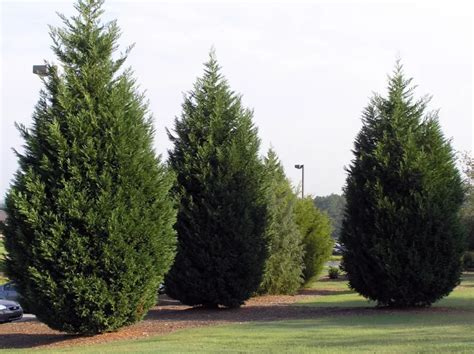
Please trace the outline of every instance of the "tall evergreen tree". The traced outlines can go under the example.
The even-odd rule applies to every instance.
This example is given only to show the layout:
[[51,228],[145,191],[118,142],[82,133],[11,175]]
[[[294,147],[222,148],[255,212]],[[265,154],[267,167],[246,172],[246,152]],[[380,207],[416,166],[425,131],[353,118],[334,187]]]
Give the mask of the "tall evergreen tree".
[[65,28],[51,28],[52,47],[61,64],[62,74],[56,66],[47,65],[48,73],[44,81],[45,86],[35,110],[32,129],[20,128],[25,144],[25,152],[18,155],[20,167],[6,200],[8,216],[6,227],[7,269],[9,277],[16,282],[26,305],[38,318],[52,328],[72,333],[96,333],[113,330],[141,319],[156,301],[157,289],[174,257],[176,240],[173,228],[177,215],[168,194],[173,182],[168,172],[153,151],[153,126],[143,96],[138,92],[130,70],[120,71],[128,53],[118,58],[113,57],[120,33],[115,21],[105,24],[100,22],[102,0],[79,0],[75,7],[79,14],[69,19],[61,16]]
[[334,241],[331,236],[332,230],[331,221],[327,214],[320,211],[315,205],[311,195],[303,199],[298,199],[294,209],[296,222],[299,230],[303,237],[304,255],[304,270],[303,274],[304,282],[307,283],[317,278],[322,271],[325,263],[330,257],[333,249]]
[[178,235],[178,250],[175,262],[165,280],[168,294],[186,304],[213,307],[221,306],[238,307],[256,291],[261,281],[264,263],[266,256],[264,235],[266,212],[266,203],[263,185],[263,167],[258,157],[259,143],[257,131],[252,122],[252,112],[242,107],[241,98],[231,91],[225,79],[221,76],[215,56],[212,52],[205,66],[204,76],[197,80],[193,90],[185,98],[181,118],[175,120],[175,135],[169,134],[175,148],[169,152],[169,162],[177,177],[176,194],[180,204],[176,227]]
[[398,63],[394,73],[389,80],[388,97],[374,96],[363,115],[363,126],[355,141],[354,158],[349,168],[345,191],[347,202],[341,240],[346,249],[343,254],[343,264],[348,275],[350,286],[362,295],[382,305],[401,307],[410,306],[427,306],[450,293],[459,282],[461,271],[461,260],[463,237],[459,221],[459,209],[463,199],[463,191],[460,177],[449,141],[443,137],[436,113],[426,113],[428,99],[414,100],[411,80],[404,77],[401,67]]
[[272,294],[295,294],[303,282],[303,260],[304,250],[302,240],[302,236],[295,221],[294,207],[297,199],[287,178],[275,152],[270,149],[265,160],[265,172],[267,187],[268,209],[266,231],[265,235],[267,240],[268,257],[265,264],[265,269],[263,279],[259,289],[259,293]]

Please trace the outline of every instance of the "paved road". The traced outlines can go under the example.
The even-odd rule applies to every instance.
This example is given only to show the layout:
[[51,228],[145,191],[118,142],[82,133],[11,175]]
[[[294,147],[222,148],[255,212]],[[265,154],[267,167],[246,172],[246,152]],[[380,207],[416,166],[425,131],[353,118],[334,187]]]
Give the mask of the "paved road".
[[22,319],[18,321],[15,322],[25,322],[34,321],[36,320],[36,316],[32,314],[24,314]]

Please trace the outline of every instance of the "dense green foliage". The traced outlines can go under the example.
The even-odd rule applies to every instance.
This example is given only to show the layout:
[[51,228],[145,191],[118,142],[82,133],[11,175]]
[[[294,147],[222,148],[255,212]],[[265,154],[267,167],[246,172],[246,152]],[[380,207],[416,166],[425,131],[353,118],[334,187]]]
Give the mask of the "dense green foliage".
[[346,201],[344,195],[332,194],[326,196],[316,196],[314,199],[315,206],[322,211],[326,212],[331,220],[332,230],[332,238],[338,240],[342,226],[343,217]]
[[332,230],[330,218],[315,207],[312,197],[309,196],[303,199],[298,199],[295,208],[295,219],[299,229],[303,237],[304,253],[304,269],[303,276],[306,283],[317,277],[321,272],[326,261],[330,258],[334,242],[330,235]]
[[156,302],[157,289],[174,257],[176,240],[173,226],[177,217],[169,196],[172,180],[153,150],[153,128],[142,95],[138,93],[129,70],[118,72],[128,54],[117,58],[114,54],[119,36],[119,29],[115,22],[104,24],[100,22],[102,1],[85,0],[77,2],[78,15],[68,19],[62,16],[65,28],[52,28],[53,49],[62,67],[62,71],[49,64],[45,85],[35,110],[32,129],[20,128],[25,144],[25,152],[18,155],[20,167],[6,200],[9,217],[5,228],[8,276],[17,283],[26,305],[43,322],[52,328],[72,333],[96,333],[113,330],[141,319]]
[[302,236],[296,224],[294,212],[296,197],[280,163],[276,154],[273,150],[269,150],[265,161],[265,172],[267,188],[268,207],[267,222],[265,236],[267,241],[268,257],[265,264],[265,268],[262,282],[259,289],[259,293],[264,294],[295,294],[303,282],[303,262],[304,246],[302,242]]
[[264,184],[263,165],[258,157],[259,143],[257,131],[252,122],[252,112],[242,106],[240,97],[234,94],[221,74],[213,52],[206,64],[204,76],[197,80],[193,90],[185,98],[181,118],[175,120],[175,134],[168,134],[175,146],[169,153],[169,162],[177,177],[177,183],[174,191],[180,204],[176,227],[178,234],[178,250],[175,262],[166,279],[167,294],[185,304],[212,307],[222,306],[238,307],[256,291],[261,282],[266,254],[266,246],[264,234],[266,221],[266,202]]
[[366,298],[377,301],[379,305],[398,306],[427,306],[449,294],[459,282],[461,271],[461,257],[464,242],[459,220],[459,208],[463,199],[461,180],[449,141],[443,137],[436,113],[426,113],[427,99],[414,100],[410,81],[404,78],[401,66],[397,66],[394,75],[390,78],[387,99],[376,95],[365,110],[363,117],[363,126],[355,141],[354,158],[349,168],[345,192],[347,203],[341,241],[346,248],[343,254],[343,265],[348,275],[350,286]]
[[465,182],[465,199],[461,209],[461,220],[463,224],[466,234],[466,241],[468,249],[474,251],[474,158],[470,154],[466,153],[463,160],[464,164]]

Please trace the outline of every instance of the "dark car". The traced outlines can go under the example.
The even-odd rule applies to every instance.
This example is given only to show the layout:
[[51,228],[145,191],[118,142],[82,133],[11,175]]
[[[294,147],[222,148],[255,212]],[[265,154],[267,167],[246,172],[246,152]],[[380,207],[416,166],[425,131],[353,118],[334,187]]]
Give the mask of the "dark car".
[[16,302],[8,300],[0,300],[0,323],[7,322],[9,322],[21,319],[23,316],[23,310],[21,306]]

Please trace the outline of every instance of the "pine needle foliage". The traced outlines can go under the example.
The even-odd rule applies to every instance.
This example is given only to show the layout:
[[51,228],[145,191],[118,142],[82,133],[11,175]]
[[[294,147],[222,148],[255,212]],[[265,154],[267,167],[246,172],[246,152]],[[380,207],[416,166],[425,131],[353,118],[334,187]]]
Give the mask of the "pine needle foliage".
[[341,240],[346,249],[343,254],[343,265],[348,275],[350,286],[366,298],[377,302],[381,306],[401,307],[416,306],[428,306],[450,293],[459,282],[461,271],[460,261],[464,242],[459,220],[459,209],[464,197],[460,175],[456,168],[453,151],[448,140],[443,136],[437,117],[437,112],[427,112],[428,97],[415,100],[411,80],[405,78],[401,65],[397,63],[394,73],[389,79],[388,97],[375,96],[363,113],[363,126],[355,141],[354,158],[349,168],[345,193],[347,200]]
[[266,202],[263,181],[263,166],[258,156],[259,142],[257,131],[252,122],[253,112],[243,107],[239,96],[232,92],[226,80],[222,77],[215,55],[212,51],[203,76],[198,79],[193,90],[187,94],[182,107],[183,111],[180,119],[175,120],[174,133],[168,134],[175,147],[169,152],[169,163],[178,178],[174,191],[180,205],[176,227],[178,235],[178,248],[176,260],[166,279],[167,294],[188,305],[201,305],[205,307],[238,307],[256,291],[261,281],[266,254],[265,236]]
[[268,256],[265,265],[265,269],[263,279],[259,289],[259,293],[264,294],[295,294],[303,283],[303,264],[304,247],[302,241],[302,235],[299,230],[295,220],[294,210],[297,199],[274,150],[270,149],[264,160],[267,187],[268,209],[266,233]]
[[120,70],[129,52],[114,59],[120,32],[115,21],[105,24],[101,22],[103,0],[79,0],[75,6],[78,14],[70,19],[63,16],[64,28],[51,28],[52,47],[62,68],[47,64],[48,74],[43,80],[45,86],[34,112],[32,128],[19,127],[24,140],[24,153],[17,153],[20,166],[6,199],[8,218],[5,229],[8,276],[18,284],[24,305],[51,328],[67,332],[89,334],[111,331],[140,320],[156,302],[157,289],[174,258],[176,239],[173,227],[177,215],[168,193],[174,181],[153,150],[153,126],[143,95],[139,93],[130,70]]

